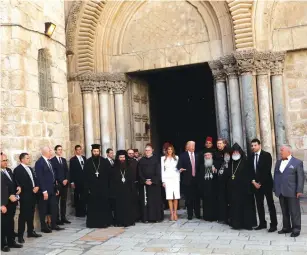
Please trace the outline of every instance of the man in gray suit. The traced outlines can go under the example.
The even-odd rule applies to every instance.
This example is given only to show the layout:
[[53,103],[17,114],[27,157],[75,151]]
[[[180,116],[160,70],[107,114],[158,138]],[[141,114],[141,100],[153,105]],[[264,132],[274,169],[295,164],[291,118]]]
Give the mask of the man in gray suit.
[[[280,234],[291,233],[291,237],[296,237],[300,235],[301,227],[301,217],[300,198],[303,194],[304,182],[305,179],[302,161],[292,156],[292,149],[290,145],[283,145],[280,150],[281,160],[278,160],[275,166],[274,177],[274,191],[276,196],[279,197],[282,212],[283,220],[283,225],[282,229],[277,233]],[[289,222],[291,217],[291,223]]]

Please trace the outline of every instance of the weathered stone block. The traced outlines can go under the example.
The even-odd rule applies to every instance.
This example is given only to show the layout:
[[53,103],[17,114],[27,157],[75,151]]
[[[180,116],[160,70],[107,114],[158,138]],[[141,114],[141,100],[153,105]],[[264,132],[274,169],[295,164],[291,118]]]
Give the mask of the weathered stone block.
[[290,110],[300,110],[301,108],[301,101],[296,99],[290,99]]
[[59,112],[63,112],[64,108],[63,99],[58,98],[54,98],[54,110]]
[[31,125],[29,124],[24,124],[16,123],[15,126],[15,135],[18,136],[31,136],[32,134],[31,129]]
[[31,91],[27,91],[26,94],[26,107],[32,109],[39,109],[39,98],[38,93],[33,92]]
[[15,125],[13,124],[1,123],[1,136],[15,136]]
[[25,107],[26,103],[26,101],[25,92],[23,91],[11,91],[11,100],[12,106],[17,107]]

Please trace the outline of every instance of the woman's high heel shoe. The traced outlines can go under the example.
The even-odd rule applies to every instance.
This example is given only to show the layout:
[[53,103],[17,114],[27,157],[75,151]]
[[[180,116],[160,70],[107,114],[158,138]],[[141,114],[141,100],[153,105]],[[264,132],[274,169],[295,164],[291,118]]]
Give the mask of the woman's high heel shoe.
[[171,210],[170,213],[170,221],[174,221],[174,214]]
[[177,211],[175,211],[173,212],[174,216],[173,217],[176,222],[178,219]]

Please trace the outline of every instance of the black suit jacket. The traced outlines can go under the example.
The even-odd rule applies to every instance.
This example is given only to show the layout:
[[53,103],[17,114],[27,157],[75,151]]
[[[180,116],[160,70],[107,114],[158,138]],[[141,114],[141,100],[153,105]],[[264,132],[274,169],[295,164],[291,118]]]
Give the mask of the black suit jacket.
[[3,176],[5,174],[1,172],[1,206],[6,206],[8,204],[8,200],[9,196],[8,187],[5,180]]
[[55,155],[50,161],[51,161],[52,166],[55,173],[55,177],[59,184],[62,185],[64,180],[68,180],[69,179],[68,174],[69,174],[67,162],[65,158],[61,157],[62,163],[61,165]]
[[[70,159],[70,166],[69,170],[70,174],[70,182],[75,184],[76,186],[80,185],[83,185],[85,180],[84,168],[82,169],[81,165],[76,155]],[[86,158],[87,157],[82,156],[85,165]]]
[[114,166],[115,161],[113,159],[113,165],[111,164],[109,159],[107,158],[105,158],[106,162],[106,164],[110,170],[111,169],[115,167]]
[[273,189],[273,181],[271,169],[272,169],[272,158],[270,153],[263,150],[261,150],[259,157],[257,167],[255,172],[254,165],[254,154],[251,155],[249,161],[250,172],[252,173],[253,180],[257,181],[256,182],[261,184],[261,188],[271,190]]
[[[181,172],[182,182],[184,185],[188,185],[191,183],[192,177],[192,165],[190,159],[189,153],[187,152],[188,151],[184,152],[180,155],[179,160],[177,165],[177,169],[180,169],[183,168],[187,170]],[[198,168],[198,157],[197,153],[194,152],[195,160],[195,175],[197,174],[196,172]]]
[[8,190],[9,196],[14,195],[16,195],[17,191],[17,184],[16,184],[14,176],[12,170],[8,168],[5,169],[8,171],[8,172],[11,178],[10,180],[5,173],[2,173],[2,177],[3,177],[6,184],[8,188]]
[[[21,189],[21,196],[26,195],[32,195],[33,191],[33,186],[32,181],[28,173],[21,163],[20,165],[15,168],[14,171],[15,180],[19,187],[20,185]],[[38,187],[38,184],[36,176],[33,169],[30,167],[29,167],[32,173],[34,184],[35,187]]]

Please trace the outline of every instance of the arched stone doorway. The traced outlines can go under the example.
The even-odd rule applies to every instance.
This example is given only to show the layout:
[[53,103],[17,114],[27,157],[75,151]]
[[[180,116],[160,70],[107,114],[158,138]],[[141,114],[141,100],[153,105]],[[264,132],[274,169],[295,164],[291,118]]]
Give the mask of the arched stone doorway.
[[[172,1],[109,1],[78,1],[72,8],[68,19],[67,36],[69,74],[70,122],[71,144],[82,142],[86,145],[87,155],[89,155],[89,145],[94,142],[101,142],[104,150],[108,147],[123,148],[137,145],[141,146],[150,140],[146,131],[146,124],[148,120],[148,93],[144,81],[127,77],[126,73],[200,63],[209,62],[215,81],[215,94],[218,135],[229,139],[231,143],[237,142],[244,147],[252,138],[261,136],[266,150],[273,152],[275,143],[273,119],[270,115],[272,111],[272,100],[270,96],[268,64],[278,62],[282,72],[284,55],[258,53],[254,50],[252,24],[252,1],[246,1]],[[286,140],[283,130],[283,119],[275,123],[275,127],[279,128],[279,144]],[[276,89],[280,84],[280,78],[275,79]],[[280,76],[280,72],[272,70],[273,76]],[[274,115],[281,116],[278,106]],[[262,112],[258,112],[258,103],[263,107]],[[131,109],[140,111],[132,114]],[[257,91],[261,92],[258,100]]]

